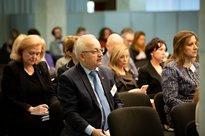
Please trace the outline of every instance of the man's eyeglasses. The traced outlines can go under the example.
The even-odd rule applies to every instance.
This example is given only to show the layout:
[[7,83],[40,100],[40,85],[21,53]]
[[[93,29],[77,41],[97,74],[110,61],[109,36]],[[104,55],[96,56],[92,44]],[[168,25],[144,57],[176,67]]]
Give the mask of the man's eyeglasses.
[[82,53],[87,53],[98,54],[102,53],[103,54],[105,50],[104,48],[98,49],[96,48],[92,51],[82,51]]

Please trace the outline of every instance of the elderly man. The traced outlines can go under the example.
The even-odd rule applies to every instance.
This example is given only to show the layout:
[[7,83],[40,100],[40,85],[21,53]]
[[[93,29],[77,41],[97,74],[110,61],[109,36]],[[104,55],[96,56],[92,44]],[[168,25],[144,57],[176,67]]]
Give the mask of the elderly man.
[[116,87],[114,83],[114,77],[112,71],[106,67],[101,66],[103,53],[99,42],[94,36],[89,34],[81,36],[77,41],[75,46],[74,51],[79,61],[75,66],[64,73],[59,77],[58,96],[60,101],[62,105],[65,116],[64,127],[61,133],[62,136],[66,135],[73,136],[86,136],[90,135],[95,136],[107,136],[108,128],[107,117],[111,111],[117,108],[122,106],[122,104],[118,97]]
[[[102,63],[107,66],[108,66],[110,58],[110,54],[111,54],[114,47],[117,46],[124,44],[124,42],[121,36],[115,33],[112,34],[108,37],[106,46],[107,50],[106,54],[103,56],[103,60]],[[133,71],[134,75],[136,80],[138,80],[138,72],[134,63],[131,57],[130,57],[129,61],[131,70]]]

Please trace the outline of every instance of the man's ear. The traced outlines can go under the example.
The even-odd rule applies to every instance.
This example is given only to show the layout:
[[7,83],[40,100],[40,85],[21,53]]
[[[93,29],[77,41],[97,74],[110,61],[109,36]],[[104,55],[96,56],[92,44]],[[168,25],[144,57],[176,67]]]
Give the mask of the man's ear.
[[85,56],[84,53],[80,53],[79,58],[80,60],[84,61],[85,60]]

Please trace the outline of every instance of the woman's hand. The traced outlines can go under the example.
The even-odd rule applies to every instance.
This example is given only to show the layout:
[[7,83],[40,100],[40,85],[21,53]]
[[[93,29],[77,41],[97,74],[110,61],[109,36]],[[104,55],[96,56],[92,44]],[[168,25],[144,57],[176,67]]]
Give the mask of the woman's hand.
[[27,110],[32,114],[40,114],[38,115],[43,114],[47,114],[48,112],[48,108],[49,108],[47,104],[43,104],[33,107],[32,106]]
[[146,90],[145,89],[141,89],[137,88],[136,89],[132,89],[127,92],[132,93],[139,93],[146,94]]

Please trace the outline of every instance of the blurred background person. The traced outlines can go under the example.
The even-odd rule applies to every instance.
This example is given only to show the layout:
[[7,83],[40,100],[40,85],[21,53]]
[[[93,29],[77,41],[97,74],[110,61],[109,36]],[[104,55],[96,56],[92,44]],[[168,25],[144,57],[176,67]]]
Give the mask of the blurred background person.
[[55,27],[52,29],[51,33],[54,37],[54,40],[51,42],[49,46],[49,50],[52,56],[54,61],[54,66],[57,60],[58,59],[63,56],[63,44],[62,35],[62,31],[61,27],[57,27],[59,26]]
[[199,62],[195,61],[198,55],[198,44],[199,46],[198,38],[194,32],[190,31],[180,31],[175,34],[175,35],[173,39],[173,53],[171,57],[167,61],[162,73],[162,89],[164,94],[164,98],[165,104],[164,110],[166,114],[167,118],[167,120],[170,126],[173,127],[173,126],[170,115],[170,110],[175,106],[179,104],[187,102],[191,102],[196,89],[199,87]]
[[121,38],[122,36],[125,45],[129,47],[130,47],[133,41],[134,37],[134,32],[132,28],[128,27],[127,27],[123,29],[122,28],[121,34]]
[[73,52],[74,46],[74,45],[76,42],[78,38],[79,37],[74,35],[71,35],[67,36],[64,40],[64,52],[65,56],[59,59],[58,61],[57,59],[56,66],[57,75],[59,76],[68,69],[73,66],[77,63],[77,61],[75,57]]
[[79,36],[83,35],[88,34],[87,29],[83,27],[79,27],[76,32],[76,35]]
[[135,32],[133,41],[130,48],[130,53],[131,57],[133,60],[135,62],[139,60],[145,59],[146,58],[145,51],[145,46],[146,42],[145,33],[141,31],[137,31],[139,32]]
[[105,53],[107,52],[106,45],[108,37],[113,33],[111,29],[107,27],[105,27],[101,29],[99,33],[99,38],[98,39],[100,43],[102,49],[103,47],[105,50],[104,54]]
[[162,92],[161,81],[161,76],[163,68],[162,63],[165,57],[166,52],[167,48],[166,43],[162,40],[158,38],[153,38],[147,45],[145,48],[145,52],[148,60],[149,60],[147,64],[146,64],[142,67],[139,70],[138,82],[137,83],[139,87],[143,86],[144,85],[149,85],[148,89],[147,90],[147,94],[149,95],[150,99],[154,99],[155,94],[159,93],[157,92]]
[[10,39],[8,41],[4,42],[1,48],[0,49],[0,64],[7,64],[10,60],[10,56],[9,58],[12,48],[13,44],[15,40],[18,36],[19,35],[19,31],[17,29],[13,28],[12,30],[11,28],[10,35]]
[[41,61],[44,55],[45,51],[45,41],[37,35],[30,35],[21,39],[17,47],[11,56],[12,61],[6,66],[3,72],[2,85],[2,96],[5,103],[5,107],[6,113],[5,117],[7,121],[8,129],[8,135],[14,136],[18,135],[25,136],[29,135],[32,136],[40,135],[44,136],[46,135],[50,135],[49,118],[49,105],[53,102],[57,100],[54,90],[52,86],[51,81],[47,67],[46,63]]

